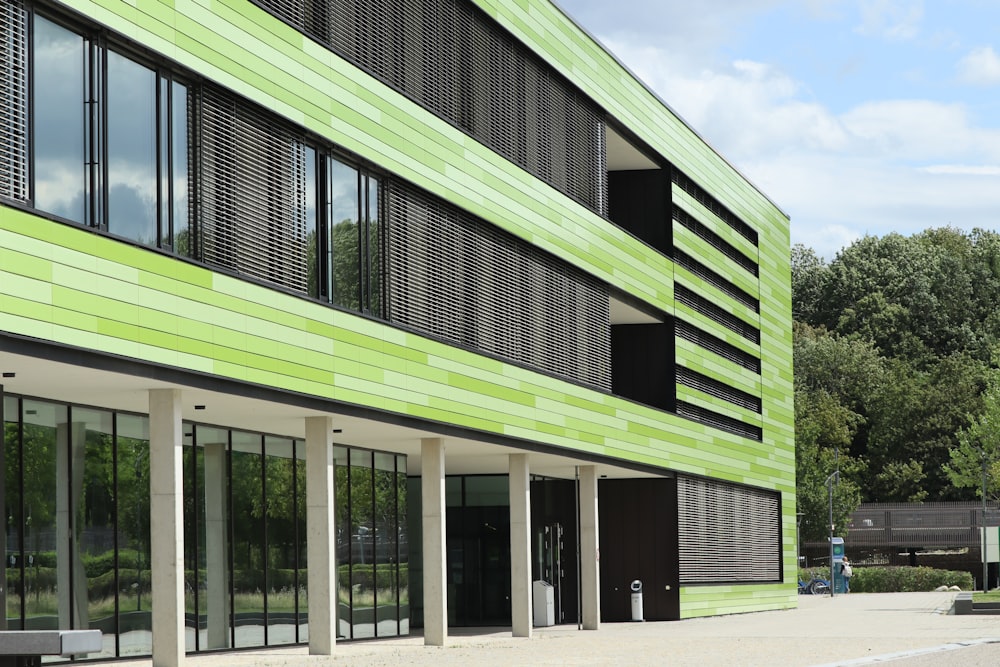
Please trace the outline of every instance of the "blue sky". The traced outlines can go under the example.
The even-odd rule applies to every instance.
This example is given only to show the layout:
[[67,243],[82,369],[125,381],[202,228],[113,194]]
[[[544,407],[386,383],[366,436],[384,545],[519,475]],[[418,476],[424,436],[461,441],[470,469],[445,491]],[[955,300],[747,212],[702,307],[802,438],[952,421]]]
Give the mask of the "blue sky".
[[830,260],[841,248],[864,235],[911,234],[932,227],[1000,229],[1000,2],[983,0],[712,0],[702,3],[669,0],[556,0],[557,4],[599,40],[792,218],[792,243],[803,243]]

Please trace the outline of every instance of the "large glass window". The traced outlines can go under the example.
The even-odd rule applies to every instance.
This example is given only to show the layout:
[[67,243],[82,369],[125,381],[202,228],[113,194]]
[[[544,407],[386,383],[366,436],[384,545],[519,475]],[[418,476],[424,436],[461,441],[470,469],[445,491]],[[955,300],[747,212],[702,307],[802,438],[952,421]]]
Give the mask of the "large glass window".
[[86,113],[83,76],[88,62],[86,44],[82,37],[40,16],[34,16],[33,66],[34,88],[33,104],[34,110],[32,129],[34,152],[34,204],[38,209],[81,223],[86,222],[85,123]]
[[23,629],[22,621],[24,600],[23,558],[22,539],[24,525],[19,492],[21,486],[20,479],[21,464],[19,443],[21,426],[20,403],[15,397],[3,397],[4,432],[3,441],[5,469],[4,473],[5,491],[3,500],[5,524],[4,537],[5,546],[4,553],[5,586],[6,594],[6,629]]
[[[116,509],[115,502],[114,431],[114,415],[109,411],[75,408],[71,411],[71,421],[68,426],[71,442],[69,466],[71,473],[71,508],[74,523],[73,542],[75,546],[72,573],[78,594],[76,627],[90,627],[114,635],[116,608],[119,602],[115,558]],[[109,641],[102,652],[88,657],[112,657],[116,655],[114,641]]]
[[[161,222],[160,227],[161,245],[165,246],[172,245],[177,253],[186,256],[192,256],[193,248],[190,237],[188,183],[188,94],[187,87],[177,82],[161,81],[161,104],[170,109],[169,120],[165,122],[169,133],[170,151],[161,151],[161,173],[172,173],[172,178],[161,180],[161,201],[170,202],[172,217],[168,226],[162,217],[165,212],[161,210]],[[161,113],[161,127],[167,114]],[[165,101],[163,97],[168,97],[170,101]]]
[[151,246],[174,247],[176,235],[180,235],[181,253],[189,253],[187,200],[188,136],[186,88],[133,59],[102,46],[103,41],[68,29],[36,13],[32,54],[33,107],[32,136],[34,141],[33,202],[38,209]]
[[397,635],[399,631],[398,622],[399,588],[397,508],[397,482],[395,468],[396,457],[391,454],[375,453],[374,458],[373,484],[374,530],[374,552],[375,574],[374,579],[376,632],[378,636]]
[[24,599],[24,627],[32,629],[55,629],[71,626],[73,611],[69,578],[71,564],[68,541],[56,537],[70,534],[68,506],[68,485],[58,481],[68,479],[67,436],[67,407],[26,399],[22,404],[21,459],[23,538],[22,552]]
[[373,511],[373,484],[372,451],[350,450],[350,497],[351,555],[350,594],[352,614],[352,638],[366,638],[375,636],[375,531]]
[[118,481],[118,587],[122,593],[119,603],[119,655],[148,655],[152,649],[152,610],[150,530],[150,473],[148,417],[118,413],[116,417],[117,434],[115,467]]
[[294,449],[294,444],[291,439],[268,436],[265,440],[265,505],[267,549],[266,553],[267,637],[269,645],[296,643],[297,610],[296,583],[297,547],[300,537],[296,520],[296,506],[297,500]]
[[155,72],[117,53],[109,52],[107,56],[107,176],[108,184],[107,225],[110,232],[147,245],[157,245],[157,135],[156,114],[157,82]]
[[409,633],[408,544],[406,534],[407,486],[405,457],[380,452],[334,447],[336,487],[335,513],[338,571],[338,618],[340,635],[351,639],[392,636]]
[[324,204],[324,232],[320,241],[320,253],[324,267],[321,290],[322,296],[333,304],[349,309],[378,315],[382,315],[382,266],[379,218],[380,212],[379,181],[373,177],[332,157],[325,156],[322,163],[325,176],[320,197]]
[[231,450],[232,544],[233,615],[235,627],[235,647],[267,645],[264,621],[266,614],[266,538],[264,528],[262,446],[260,435],[233,431]]
[[327,185],[328,199],[327,206],[328,242],[326,250],[329,273],[327,288],[331,303],[354,310],[360,310],[359,239],[359,176],[357,170],[330,157],[327,161],[328,179]]
[[[41,629],[98,628],[105,634],[104,649],[88,658],[147,655],[152,651],[149,422],[146,416],[4,396],[5,559],[7,628]],[[187,651],[307,642],[306,484],[305,445],[292,438],[185,423],[183,452],[184,570]],[[339,446],[335,448],[335,532],[338,574],[338,636],[346,638],[393,636],[409,631],[409,615],[406,457]]]

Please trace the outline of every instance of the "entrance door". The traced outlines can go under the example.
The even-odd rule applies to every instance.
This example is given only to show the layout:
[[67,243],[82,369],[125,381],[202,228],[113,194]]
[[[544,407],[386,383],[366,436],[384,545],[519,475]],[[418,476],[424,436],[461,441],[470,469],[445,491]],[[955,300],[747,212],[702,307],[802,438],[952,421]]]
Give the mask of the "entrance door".
[[508,507],[454,507],[448,509],[447,521],[448,589],[449,626],[502,626],[511,624],[510,582],[509,511]]
[[565,576],[565,571],[563,567],[563,555],[565,550],[563,526],[559,523],[553,523],[542,527],[539,542],[541,546],[540,555],[541,575],[542,579],[553,586],[554,604],[555,604],[554,617],[557,624],[565,622],[565,615],[562,602],[562,586]]

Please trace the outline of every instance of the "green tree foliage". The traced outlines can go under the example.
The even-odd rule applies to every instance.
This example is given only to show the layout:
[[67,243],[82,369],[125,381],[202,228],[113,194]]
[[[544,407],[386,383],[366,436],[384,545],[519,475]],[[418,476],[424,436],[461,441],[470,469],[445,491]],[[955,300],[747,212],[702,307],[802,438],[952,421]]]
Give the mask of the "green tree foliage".
[[984,396],[983,409],[978,415],[968,415],[968,423],[958,434],[958,445],[950,450],[950,461],[944,468],[949,479],[955,487],[970,490],[982,498],[985,473],[985,492],[988,500],[1000,501],[1000,378],[995,376]]
[[[864,467],[863,463],[849,456],[848,446],[862,417],[840,403],[836,396],[822,390],[814,392],[796,392],[796,453],[798,510],[802,515],[799,525],[801,540],[821,541],[830,535],[831,490],[833,495],[832,501],[833,523],[842,535],[849,516],[861,503],[861,490],[857,481]],[[830,478],[838,469],[839,476]]]
[[[844,432],[850,433],[849,455],[859,466],[841,475],[860,486],[863,501],[967,500],[976,497],[975,485],[958,484],[963,438],[980,437],[971,429],[988,412],[989,396],[983,397],[1000,354],[1000,233],[978,230],[968,233],[945,226],[908,237],[897,234],[859,239],[828,263],[800,245],[792,250],[792,271],[797,419],[798,454],[806,461],[822,462],[824,443],[842,442]],[[799,404],[812,411],[827,405],[823,421],[802,413]],[[799,466],[800,500],[815,491],[802,489],[809,475]],[[975,459],[975,480],[981,480],[979,458]],[[830,431],[822,435],[808,435],[817,427]],[[815,442],[819,453],[809,451]]]

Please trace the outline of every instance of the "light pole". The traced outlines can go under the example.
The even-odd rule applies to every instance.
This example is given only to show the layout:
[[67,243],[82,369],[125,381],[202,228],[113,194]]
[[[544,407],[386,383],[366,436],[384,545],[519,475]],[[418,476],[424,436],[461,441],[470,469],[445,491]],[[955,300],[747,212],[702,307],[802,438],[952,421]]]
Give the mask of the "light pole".
[[981,528],[982,548],[981,553],[982,557],[983,577],[982,581],[984,594],[988,592],[988,573],[987,550],[986,517],[987,466],[985,448],[979,447],[982,469],[982,513]]
[[829,505],[829,556],[830,578],[830,593],[832,598],[835,594],[835,588],[834,583],[835,579],[834,564],[834,549],[833,542],[834,532],[833,509],[833,481],[839,481],[839,470],[837,470],[827,477],[825,483],[828,489]]

